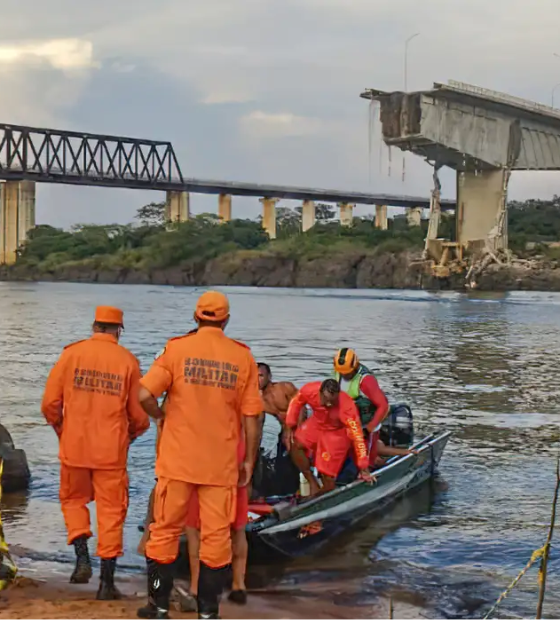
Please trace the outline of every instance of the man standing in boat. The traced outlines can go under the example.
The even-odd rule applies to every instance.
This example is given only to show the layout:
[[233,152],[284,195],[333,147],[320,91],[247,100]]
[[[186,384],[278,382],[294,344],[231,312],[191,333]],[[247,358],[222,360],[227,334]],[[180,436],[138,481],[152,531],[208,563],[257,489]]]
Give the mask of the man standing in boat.
[[101,574],[97,599],[112,600],[120,596],[114,585],[115,560],[123,553],[123,528],[128,506],[127,456],[130,443],[149,429],[149,419],[140,406],[138,395],[141,374],[138,361],[128,350],[118,344],[123,325],[123,312],[116,308],[101,306],[96,309],[91,338],[67,346],[48,377],[41,408],[48,423],[54,428],[60,443],[60,501],[68,533],[68,543],[74,546],[76,554],[76,566],[71,578],[71,583],[89,583],[92,573],[87,541],[92,535],[87,504],[95,499],[98,524],[98,543],[97,552],[101,559]]
[[[333,379],[328,379],[322,382],[316,381],[304,385],[290,403],[286,418],[286,439],[291,448],[292,458],[310,485],[311,496],[333,490],[339,474],[353,443],[357,458],[357,462],[361,478],[371,482],[373,478],[368,469],[368,453],[363,434],[358,410],[353,400],[347,393],[341,392],[339,383]],[[298,426],[301,411],[307,404],[313,411],[312,416]],[[314,453],[314,464],[322,479],[322,489],[311,471],[311,463],[309,457],[310,453]]]
[[370,459],[369,464],[371,468],[375,466],[378,454],[378,443],[381,424],[389,412],[389,404],[387,398],[381,389],[373,373],[359,361],[357,354],[351,348],[341,348],[334,357],[334,377],[339,384],[341,391],[349,395],[354,401],[358,409],[362,426],[369,446]]
[[282,433],[285,426],[286,416],[290,402],[298,390],[292,382],[273,382],[270,366],[262,361],[258,363],[259,386],[264,404],[261,439],[261,447],[266,457],[274,459],[277,454]]
[[[258,417],[264,409],[259,392],[256,363],[248,347],[227,337],[224,330],[229,320],[229,304],[226,295],[209,290],[198,299],[195,312],[198,329],[195,333],[169,340],[164,350],[141,381],[140,400],[146,412],[156,420],[164,417],[156,399],[167,391],[165,418],[156,464],[157,481],[154,502],[154,517],[146,547],[149,604],[137,611],[140,618],[167,618],[173,584],[172,565],[178,555],[180,537],[184,529],[192,493],[198,493],[201,526],[200,571],[198,586],[198,615],[203,618],[218,618],[219,601],[232,559],[230,527],[234,519],[237,487],[246,485],[250,479],[258,446],[259,430]],[[245,456],[242,466],[238,466],[238,450],[242,425],[245,430]]]

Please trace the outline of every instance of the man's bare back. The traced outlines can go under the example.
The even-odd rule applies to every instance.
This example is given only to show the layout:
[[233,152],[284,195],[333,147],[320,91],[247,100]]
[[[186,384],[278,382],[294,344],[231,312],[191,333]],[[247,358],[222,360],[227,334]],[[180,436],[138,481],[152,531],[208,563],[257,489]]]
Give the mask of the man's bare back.
[[269,382],[262,391],[262,394],[265,407],[265,412],[275,416],[283,423],[290,402],[297,392],[297,388],[290,382],[281,382],[275,383]]

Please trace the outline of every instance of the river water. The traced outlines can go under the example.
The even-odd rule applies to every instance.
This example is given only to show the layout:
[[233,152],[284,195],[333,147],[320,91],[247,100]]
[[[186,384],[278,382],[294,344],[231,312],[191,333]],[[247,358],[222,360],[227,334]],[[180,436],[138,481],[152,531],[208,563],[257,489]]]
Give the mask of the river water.
[[[256,357],[271,364],[276,380],[291,380],[298,384],[328,375],[333,352],[341,345],[355,346],[393,402],[408,402],[413,410],[418,434],[446,429],[454,433],[441,461],[438,481],[398,503],[380,519],[370,522],[316,557],[292,563],[280,572],[252,574],[252,585],[280,596],[297,594],[330,602],[336,608],[363,606],[366,611],[382,594],[423,606],[427,617],[481,617],[545,539],[555,478],[554,472],[559,430],[560,295],[543,293],[471,294],[413,292],[224,288],[230,297],[233,315],[227,333],[250,344]],[[168,338],[192,329],[192,312],[200,289],[70,284],[0,283],[0,421],[10,430],[18,447],[25,448],[34,479],[28,495],[4,498],[3,514],[8,541],[22,556],[21,567],[28,572],[49,566],[49,571],[69,573],[72,555],[65,543],[65,530],[58,502],[57,439],[40,414],[40,402],[47,373],[65,344],[88,336],[95,304],[111,304],[124,308],[126,330],[121,342],[139,357],[144,371]],[[144,565],[136,550],[147,498],[153,482],[154,427],[130,449],[131,503],[126,529],[126,554],[121,565],[133,571]],[[499,615],[511,617],[535,614],[537,581],[534,568],[505,602]],[[555,547],[552,552],[545,610],[548,617],[560,617],[560,560]]]

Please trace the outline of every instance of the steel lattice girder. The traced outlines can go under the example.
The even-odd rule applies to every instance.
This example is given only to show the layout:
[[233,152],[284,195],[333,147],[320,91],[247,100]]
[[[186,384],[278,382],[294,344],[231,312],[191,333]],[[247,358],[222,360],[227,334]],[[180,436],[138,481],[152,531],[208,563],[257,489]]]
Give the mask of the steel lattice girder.
[[141,188],[182,189],[183,178],[171,143],[119,137],[0,124],[0,180],[24,179],[40,181]]
[[[183,177],[171,143],[113,136],[37,128],[0,123],[0,180],[28,180],[40,182],[158,190],[183,191],[204,194],[228,194],[239,196],[263,197],[296,200],[312,200],[355,204],[386,205],[429,208],[430,200],[424,197],[402,195],[374,194],[357,191],[348,191],[214,180],[206,180]],[[455,201],[441,200],[441,209],[455,209]]]

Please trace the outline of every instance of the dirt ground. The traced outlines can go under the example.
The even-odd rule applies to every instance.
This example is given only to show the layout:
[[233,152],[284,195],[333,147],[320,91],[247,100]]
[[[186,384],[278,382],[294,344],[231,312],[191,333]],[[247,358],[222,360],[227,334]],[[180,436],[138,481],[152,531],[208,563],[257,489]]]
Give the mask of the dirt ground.
[[[142,581],[137,578],[118,582],[118,586],[124,596],[123,600],[112,602],[100,602],[95,600],[96,580],[86,586],[78,586],[57,582],[49,582],[21,577],[19,581],[7,590],[0,593],[0,618],[106,619],[136,618],[136,609],[145,603],[145,591]],[[387,618],[389,612],[388,601],[382,600],[374,607],[336,607],[329,603],[323,605],[315,597],[313,600],[276,593],[249,593],[248,605],[240,607],[230,603],[224,598],[221,609],[222,618],[281,618],[285,619],[300,618]],[[420,618],[423,610],[411,605],[394,602],[394,618]],[[174,618],[197,618],[196,614],[182,614],[174,609],[169,614]]]

